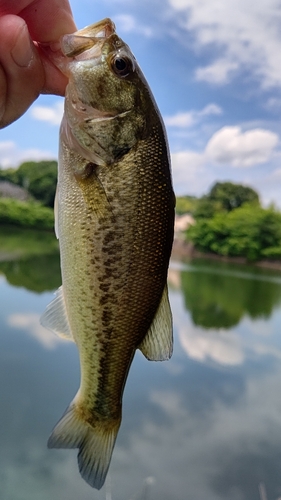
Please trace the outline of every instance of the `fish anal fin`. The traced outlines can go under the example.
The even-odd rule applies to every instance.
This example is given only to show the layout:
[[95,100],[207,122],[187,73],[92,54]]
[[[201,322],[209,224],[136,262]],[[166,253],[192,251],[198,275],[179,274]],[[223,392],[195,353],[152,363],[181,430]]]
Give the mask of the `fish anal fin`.
[[82,477],[93,488],[100,489],[104,484],[109,467],[113,450],[115,443],[121,420],[121,416],[116,420],[108,422],[104,421],[96,421],[93,426],[81,418],[80,413],[77,411],[74,400],[54,429],[48,441],[48,448],[79,448],[78,459],[79,470]]
[[158,308],[149,330],[141,343],[138,347],[149,361],[150,360],[160,361],[169,359],[171,357],[173,348],[173,340],[172,315],[169,302],[167,285],[166,285]]
[[59,336],[68,340],[74,341],[69,324],[67,314],[63,292],[63,288],[62,286],[57,290],[55,298],[51,302],[46,308],[45,311],[41,317],[40,320],[41,325],[50,330]]

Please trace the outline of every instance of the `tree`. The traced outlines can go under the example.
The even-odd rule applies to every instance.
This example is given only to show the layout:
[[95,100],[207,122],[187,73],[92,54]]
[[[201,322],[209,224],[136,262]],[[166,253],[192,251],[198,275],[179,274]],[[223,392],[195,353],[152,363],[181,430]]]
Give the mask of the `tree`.
[[178,215],[182,215],[187,213],[191,213],[193,214],[198,202],[198,201],[197,197],[185,195],[187,196],[181,196],[176,198],[176,212]]
[[11,168],[7,168],[9,169],[0,169],[0,181],[7,181],[15,184],[19,184],[18,183],[17,169]]
[[[270,317],[275,307],[279,307],[281,300],[281,289],[278,282],[256,279],[248,279],[246,272],[241,272],[233,273],[233,268],[224,263],[220,263],[219,268],[217,262],[208,262],[208,273],[201,262],[195,261],[192,265],[192,270],[186,269],[181,272],[181,283],[184,296],[185,306],[190,313],[194,324],[199,326],[203,326],[205,329],[216,328],[228,329],[239,323],[244,315],[254,318],[259,318]],[[242,270],[239,265],[236,270]]]
[[244,205],[227,213],[217,213],[212,219],[199,219],[195,225],[190,227],[187,231],[187,236],[194,244],[198,249],[204,252],[212,252],[220,255],[229,256],[240,256],[245,257],[250,261],[254,261],[265,257],[276,258],[281,258],[281,213],[273,209],[266,209],[248,204]]
[[42,161],[40,162],[26,162],[20,165],[17,171],[18,184],[27,189],[36,199],[41,201],[45,206],[53,207],[57,181],[57,161]]
[[194,211],[194,215],[195,219],[212,218],[217,212],[222,211],[222,207],[221,203],[215,200],[210,199],[208,196],[204,196],[198,200],[196,207]]
[[229,182],[225,182],[223,183],[217,182],[211,189],[208,196],[209,199],[220,203],[223,209],[230,211],[237,208],[241,206],[245,203],[253,203],[259,206],[259,197],[257,193],[252,188],[238,184],[236,184]]

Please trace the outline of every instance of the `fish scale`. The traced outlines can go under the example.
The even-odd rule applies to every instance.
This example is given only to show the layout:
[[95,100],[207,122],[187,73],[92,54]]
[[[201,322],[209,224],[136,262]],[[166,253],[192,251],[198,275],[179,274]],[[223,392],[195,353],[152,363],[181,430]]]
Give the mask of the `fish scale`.
[[[159,111],[145,79],[128,46],[116,35],[113,23],[108,19],[63,38],[61,43],[64,53],[54,61],[69,78],[65,102],[65,112],[61,128],[57,195],[56,200],[56,226],[60,245],[62,286],[42,317],[42,324],[56,332],[75,341],[79,352],[81,375],[79,391],[50,436],[48,446],[58,448],[79,448],[78,461],[81,476],[92,486],[99,489],[104,484],[121,419],[123,390],[136,349],[140,349],[149,360],[167,360],[172,354],[172,320],[167,291],[167,273],[173,238],[174,216],[174,197],[171,180],[169,154],[164,127]],[[119,75],[120,68],[126,68],[127,73]],[[83,36],[86,41],[83,52]]]

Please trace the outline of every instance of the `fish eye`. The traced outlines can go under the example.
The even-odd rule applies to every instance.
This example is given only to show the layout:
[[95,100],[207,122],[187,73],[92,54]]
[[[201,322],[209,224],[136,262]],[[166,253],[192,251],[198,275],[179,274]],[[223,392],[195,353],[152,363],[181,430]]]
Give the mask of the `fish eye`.
[[132,68],[132,63],[130,59],[126,57],[116,56],[118,57],[113,58],[111,62],[111,65],[114,72],[117,76],[124,77],[128,75],[131,72]]

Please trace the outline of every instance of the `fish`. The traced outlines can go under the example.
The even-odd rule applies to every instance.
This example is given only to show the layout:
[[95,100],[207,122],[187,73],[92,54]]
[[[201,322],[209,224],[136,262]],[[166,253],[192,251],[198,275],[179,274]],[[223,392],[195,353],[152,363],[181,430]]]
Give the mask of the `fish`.
[[60,136],[57,191],[55,202],[55,230],[59,240],[62,284],[41,318],[41,324],[59,335],[76,343],[80,362],[80,387],[75,397],[53,430],[48,442],[48,448],[78,448],[78,463],[81,476],[92,487],[99,489],[104,485],[121,420],[123,392],[130,367],[137,349],[149,360],[166,360],[171,357],[173,345],[172,317],[167,288],[167,274],[173,239],[175,200],[172,184],[169,149],[164,125],[159,110],[146,80],[128,45],[117,35],[114,23],[108,18],[71,34],[64,35],[60,41],[60,51],[55,57],[55,63],[68,78]]

